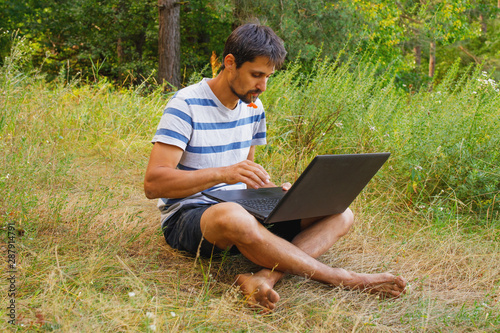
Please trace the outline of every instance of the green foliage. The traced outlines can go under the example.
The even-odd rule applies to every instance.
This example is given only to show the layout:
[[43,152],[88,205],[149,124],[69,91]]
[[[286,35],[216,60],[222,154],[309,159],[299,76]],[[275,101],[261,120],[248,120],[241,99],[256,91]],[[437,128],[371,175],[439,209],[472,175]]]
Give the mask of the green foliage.
[[439,62],[438,65],[443,73],[445,72],[451,67],[450,60],[460,58],[460,62],[461,68],[465,68],[471,64],[482,64],[485,70],[491,73],[492,77],[497,81],[500,81],[500,71],[496,70],[500,67],[500,15],[499,17],[486,20],[487,26],[487,30],[485,33],[478,36],[456,44],[442,50],[437,56],[444,60]]
[[36,67],[43,62],[45,71],[49,74],[49,80],[58,76],[61,71],[68,71],[65,76],[69,78],[80,74],[87,78],[93,78],[92,63],[101,63],[101,74],[120,81],[127,80],[133,81],[140,75],[148,76],[156,66],[157,27],[154,19],[157,11],[155,5],[157,1],[117,0],[103,2],[95,0],[61,1],[46,1],[28,0],[22,2],[5,0],[3,11],[10,14],[13,19],[8,24],[9,30],[18,30],[20,35],[27,37],[35,51],[33,58]]
[[[300,59],[305,69],[311,70],[317,53],[335,59],[345,50],[349,55],[362,57],[365,52],[372,54],[373,62],[388,67],[404,81],[411,80],[414,88],[426,84],[426,67],[415,64],[414,47],[419,45],[422,50],[422,65],[429,59],[428,46],[430,41],[436,41],[438,46],[437,81],[441,78],[459,56],[466,68],[470,61],[486,61],[489,70],[498,64],[498,10],[492,1],[480,0],[435,0],[424,2],[412,0],[399,1],[377,0],[296,1],[246,0],[196,0],[181,2],[181,70],[182,80],[185,85],[193,73],[206,69],[204,76],[211,76],[211,71],[206,66],[213,52],[220,57],[227,36],[235,26],[245,22],[259,21],[272,27],[284,40],[290,59]],[[92,0],[47,0],[0,0],[0,49],[0,66],[10,51],[14,32],[26,38],[32,49],[33,66],[44,70],[49,81],[62,76],[68,80],[80,76],[89,81],[96,80],[96,70],[118,85],[140,84],[156,74],[158,59],[158,15],[157,0],[119,0],[104,1]],[[479,35],[482,23],[487,25],[488,33]]]
[[181,41],[183,82],[187,83],[188,78],[194,73],[201,72],[207,77],[211,77],[213,73],[204,67],[208,64],[213,51],[218,57],[222,56],[225,41],[227,37],[231,33],[233,20],[232,13],[230,6],[222,1],[204,0],[197,0],[184,3],[181,8]]
[[[0,12],[10,19],[0,23],[1,42],[0,55],[2,59],[10,52],[12,30],[27,39],[34,51],[32,56],[35,67],[39,67],[43,62],[43,69],[48,75],[47,79],[52,80],[59,76],[69,79],[80,75],[89,80],[95,80],[97,67],[100,75],[105,76],[122,85],[126,83],[141,84],[157,70],[158,54],[158,14],[157,1],[117,0],[103,2],[95,0],[61,1],[45,1],[27,0],[23,1],[3,0],[0,4]],[[184,80],[188,79],[193,72],[198,71],[208,62],[213,51],[221,55],[225,39],[230,33],[233,19],[227,6],[222,6],[217,1],[198,0],[181,3],[182,68]]]
[[478,67],[471,72],[460,72],[458,65],[448,72],[443,81],[432,89],[424,87],[418,91],[407,92],[397,87],[390,72],[379,74],[378,66],[367,62],[360,62],[352,72],[349,62],[340,64],[322,60],[316,62],[314,69],[307,75],[302,74],[299,63],[273,77],[263,98],[268,108],[271,147],[263,150],[271,161],[278,160],[276,171],[291,170],[289,177],[295,177],[315,154],[330,153],[351,153],[389,151],[393,156],[382,173],[386,186],[397,188],[407,198],[400,204],[415,207],[456,207],[463,212],[471,210],[487,215],[500,209],[499,193],[500,157],[498,150],[500,142],[500,85]]

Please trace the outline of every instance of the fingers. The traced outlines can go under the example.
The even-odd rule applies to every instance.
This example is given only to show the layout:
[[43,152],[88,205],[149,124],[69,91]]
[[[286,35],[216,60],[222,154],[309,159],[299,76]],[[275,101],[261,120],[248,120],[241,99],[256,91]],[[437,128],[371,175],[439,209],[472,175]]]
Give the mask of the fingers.
[[232,183],[243,182],[248,186],[252,188],[259,188],[267,184],[270,180],[270,176],[264,168],[258,164],[248,160],[243,161],[230,167],[228,174],[228,181],[225,182],[232,184]]
[[246,184],[254,188],[259,188],[263,186],[269,182],[270,178],[269,174],[259,165],[251,161],[252,165],[245,165],[242,171],[242,175],[246,176]]
[[281,186],[284,191],[288,191],[291,187],[292,186],[291,183],[287,182],[285,184],[284,182]]

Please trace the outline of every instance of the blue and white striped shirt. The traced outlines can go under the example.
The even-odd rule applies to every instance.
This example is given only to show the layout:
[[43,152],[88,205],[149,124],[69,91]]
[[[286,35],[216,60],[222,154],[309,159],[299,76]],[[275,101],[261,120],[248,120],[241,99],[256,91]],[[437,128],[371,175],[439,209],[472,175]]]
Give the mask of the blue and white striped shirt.
[[[259,108],[248,107],[248,105],[240,100],[236,108],[232,110],[224,106],[213,93],[207,83],[209,79],[204,79],[198,83],[179,90],[167,104],[152,142],[159,142],[176,146],[184,150],[183,154],[177,168],[183,170],[196,170],[206,168],[230,166],[246,159],[251,146],[266,144],[266,132],[265,113],[260,99],[255,102]],[[178,199],[163,198],[159,200],[158,206],[162,213],[162,223],[183,205],[190,203],[216,203],[212,200],[207,198],[199,192],[186,198]],[[223,190],[230,188],[246,188],[245,184],[240,183],[235,185],[219,184],[212,189]]]

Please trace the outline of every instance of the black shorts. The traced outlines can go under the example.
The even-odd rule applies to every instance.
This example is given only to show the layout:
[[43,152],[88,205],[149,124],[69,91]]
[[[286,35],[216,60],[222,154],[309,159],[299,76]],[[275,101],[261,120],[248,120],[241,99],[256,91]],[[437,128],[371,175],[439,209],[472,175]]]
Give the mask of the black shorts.
[[[173,248],[189,252],[195,255],[200,251],[200,255],[206,257],[210,257],[215,254],[220,255],[223,251],[212,244],[203,238],[200,225],[201,215],[212,205],[206,204],[190,204],[182,207],[176,212],[165,222],[163,232],[167,243]],[[291,241],[301,231],[300,220],[295,220],[291,221],[283,222],[264,226],[274,234],[289,241]],[[229,252],[231,254],[236,254],[240,253],[234,245]]]

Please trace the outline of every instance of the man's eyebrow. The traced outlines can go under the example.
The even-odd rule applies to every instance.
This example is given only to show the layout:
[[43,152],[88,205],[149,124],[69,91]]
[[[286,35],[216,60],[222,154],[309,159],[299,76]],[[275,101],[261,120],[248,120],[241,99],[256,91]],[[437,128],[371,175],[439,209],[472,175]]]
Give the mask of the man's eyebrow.
[[252,73],[255,74],[260,74],[264,75],[268,76],[266,75],[271,75],[275,73],[273,70],[271,73],[267,73],[262,71],[257,70],[253,70]]

